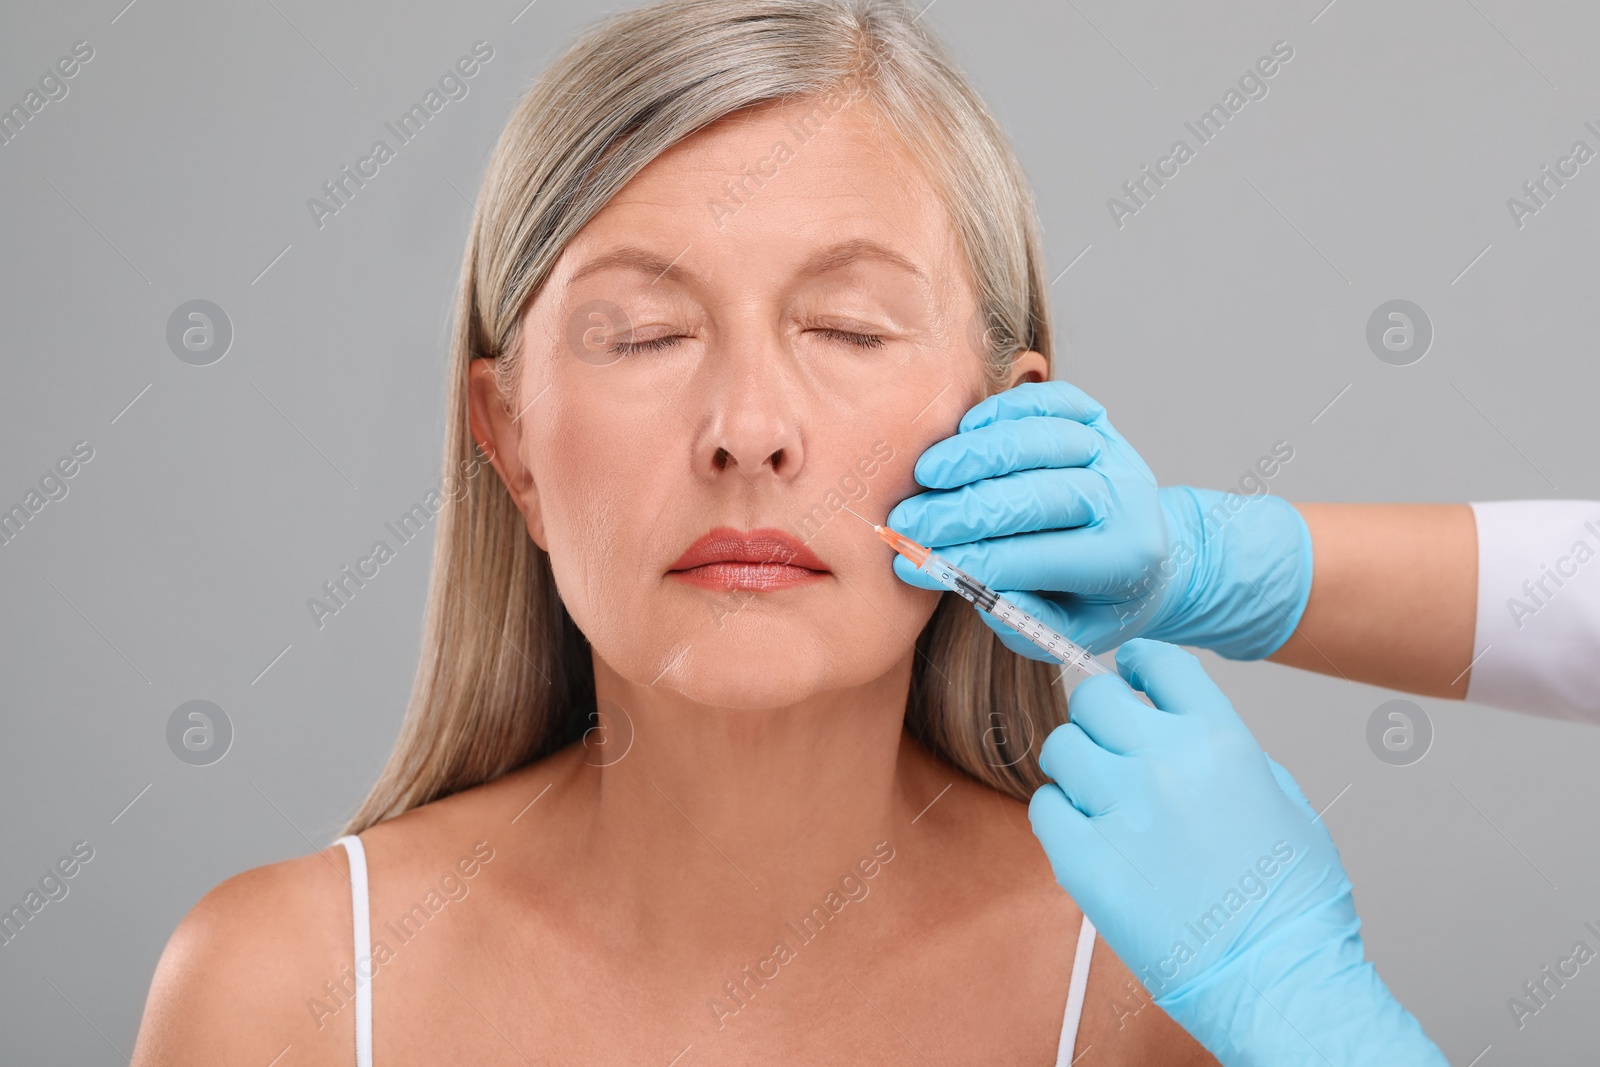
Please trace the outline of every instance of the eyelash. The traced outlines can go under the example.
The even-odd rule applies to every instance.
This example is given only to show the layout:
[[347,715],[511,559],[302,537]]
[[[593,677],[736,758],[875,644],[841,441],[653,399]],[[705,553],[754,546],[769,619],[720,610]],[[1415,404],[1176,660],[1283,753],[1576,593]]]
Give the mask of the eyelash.
[[634,354],[643,352],[656,351],[675,345],[680,338],[674,335],[667,335],[662,337],[642,342],[616,342],[611,349],[612,353],[620,355]]
[[882,348],[885,344],[885,340],[880,335],[856,333],[829,328],[819,331],[828,336],[859,348],[870,349]]
[[[884,347],[886,342],[883,337],[873,334],[857,333],[829,328],[824,328],[817,331],[830,338],[855,347],[865,349],[876,349]],[[643,342],[616,342],[611,350],[614,354],[623,355],[659,351],[673,346],[682,338],[676,335],[668,335]]]

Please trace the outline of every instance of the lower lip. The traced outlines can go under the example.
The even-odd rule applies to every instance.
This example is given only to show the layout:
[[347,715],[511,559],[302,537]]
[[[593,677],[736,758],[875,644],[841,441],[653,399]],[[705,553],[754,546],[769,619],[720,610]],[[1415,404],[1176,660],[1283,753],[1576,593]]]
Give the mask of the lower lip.
[[785,564],[771,563],[719,562],[688,569],[668,572],[670,576],[688,583],[715,590],[743,590],[762,591],[782,589],[811,583],[827,577],[829,572],[817,571]]

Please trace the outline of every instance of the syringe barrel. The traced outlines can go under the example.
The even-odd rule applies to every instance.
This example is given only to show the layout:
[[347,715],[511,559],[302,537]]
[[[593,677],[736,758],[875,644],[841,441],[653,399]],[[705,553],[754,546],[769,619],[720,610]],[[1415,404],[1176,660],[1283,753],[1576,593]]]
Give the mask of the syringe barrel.
[[958,593],[981,610],[992,611],[998,596],[969,574],[936,554],[930,553],[923,565],[923,570],[951,590]]
[[1020,635],[1066,666],[1091,675],[1109,673],[1109,669],[1094,659],[1088,651],[1046,625],[1019,606],[996,593],[972,576],[936,554],[930,553],[921,568],[948,588],[972,602],[974,606],[995,616]]

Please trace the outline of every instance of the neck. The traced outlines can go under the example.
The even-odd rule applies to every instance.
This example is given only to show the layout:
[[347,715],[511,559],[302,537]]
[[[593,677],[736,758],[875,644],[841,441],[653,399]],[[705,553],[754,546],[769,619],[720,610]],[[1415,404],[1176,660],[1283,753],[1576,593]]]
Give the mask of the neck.
[[921,795],[907,781],[921,782],[932,760],[902,728],[914,653],[910,650],[892,670],[862,686],[815,694],[790,705],[768,708],[727,708],[699,704],[667,689],[629,683],[595,656],[596,697],[610,735],[587,755],[596,797],[585,845],[612,921],[634,924],[659,951],[696,956],[769,950],[787,921],[807,913],[859,867],[881,841],[897,848]]

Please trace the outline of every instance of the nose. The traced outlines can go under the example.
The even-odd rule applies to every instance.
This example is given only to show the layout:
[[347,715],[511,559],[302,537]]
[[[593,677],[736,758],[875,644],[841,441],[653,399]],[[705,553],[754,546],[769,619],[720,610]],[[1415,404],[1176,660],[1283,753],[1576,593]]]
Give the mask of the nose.
[[739,341],[731,338],[703,364],[701,430],[696,443],[694,460],[697,473],[710,480],[735,472],[754,482],[764,477],[791,482],[804,463],[799,414],[800,387],[788,372],[786,355],[777,336]]

